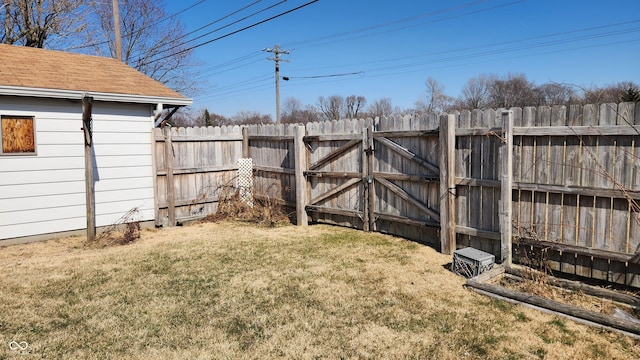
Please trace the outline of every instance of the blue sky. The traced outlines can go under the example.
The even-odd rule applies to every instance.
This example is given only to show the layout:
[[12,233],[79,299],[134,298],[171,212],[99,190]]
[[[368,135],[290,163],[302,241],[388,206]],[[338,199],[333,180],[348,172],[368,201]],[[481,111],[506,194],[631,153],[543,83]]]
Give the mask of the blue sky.
[[[379,1],[375,0],[321,0],[267,22],[199,47],[195,51],[195,58],[202,63],[200,79],[205,89],[194,96],[194,109],[205,109],[226,116],[231,116],[243,110],[275,115],[275,91],[274,62],[266,59],[273,55],[262,50],[277,45],[291,53],[281,57],[290,61],[281,63],[280,75],[289,77],[290,81],[281,81],[281,102],[293,96],[305,104],[315,105],[319,96],[363,94],[369,103],[381,98],[391,98],[393,104],[402,108],[411,108],[424,92],[426,79],[430,76],[444,85],[448,95],[457,96],[466,81],[481,74],[523,73],[537,84],[553,81],[586,87],[628,81],[640,82],[640,2],[636,0],[601,1],[593,0],[452,0],[448,1],[420,0]],[[229,25],[188,45],[194,45],[223,36],[305,4],[311,0],[204,0],[167,1],[167,12],[175,13],[195,5],[178,16],[190,32],[216,20],[221,20],[195,33],[191,37]],[[233,25],[229,24],[259,11],[259,13]],[[222,20],[221,19],[243,8],[248,8]]]

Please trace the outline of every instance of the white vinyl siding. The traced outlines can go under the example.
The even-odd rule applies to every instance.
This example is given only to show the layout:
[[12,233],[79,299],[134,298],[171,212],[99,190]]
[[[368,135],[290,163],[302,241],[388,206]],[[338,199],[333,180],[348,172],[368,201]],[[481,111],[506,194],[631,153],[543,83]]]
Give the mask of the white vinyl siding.
[[[5,239],[82,229],[86,228],[85,186],[84,179],[84,139],[81,116],[82,106],[80,101],[8,97],[1,97],[0,102],[0,114],[34,116],[37,120],[36,134],[38,151],[36,156],[24,157],[0,157],[0,240]],[[139,207],[139,215],[136,220],[154,220],[153,166],[151,137],[152,121],[152,106],[143,104],[102,103],[94,101],[92,112],[95,162],[94,171],[97,227],[114,223],[132,208]]]

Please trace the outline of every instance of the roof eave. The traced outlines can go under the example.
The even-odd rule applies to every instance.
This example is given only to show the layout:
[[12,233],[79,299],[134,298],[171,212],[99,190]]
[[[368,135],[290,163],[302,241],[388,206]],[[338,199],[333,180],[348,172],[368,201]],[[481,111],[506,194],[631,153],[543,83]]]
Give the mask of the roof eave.
[[192,104],[193,100],[189,98],[184,98],[138,95],[121,94],[71,90],[50,89],[8,86],[4,86],[0,85],[0,95],[9,96],[52,98],[76,100],[80,100],[85,96],[90,96],[97,101],[131,103],[155,104],[162,103],[165,107],[182,106],[188,106]]

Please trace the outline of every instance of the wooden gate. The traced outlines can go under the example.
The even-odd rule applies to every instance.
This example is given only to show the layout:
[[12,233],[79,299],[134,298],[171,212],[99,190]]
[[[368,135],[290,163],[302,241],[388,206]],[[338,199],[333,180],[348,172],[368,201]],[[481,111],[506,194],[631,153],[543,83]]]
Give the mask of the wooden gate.
[[309,155],[309,165],[305,175],[308,182],[309,204],[306,208],[313,221],[334,223],[370,231],[390,233],[439,246],[440,240],[438,233],[440,225],[439,203],[440,175],[438,164],[438,117],[424,118],[408,117],[381,121],[375,125],[373,121],[329,122],[321,123],[308,128],[308,134],[305,139]]

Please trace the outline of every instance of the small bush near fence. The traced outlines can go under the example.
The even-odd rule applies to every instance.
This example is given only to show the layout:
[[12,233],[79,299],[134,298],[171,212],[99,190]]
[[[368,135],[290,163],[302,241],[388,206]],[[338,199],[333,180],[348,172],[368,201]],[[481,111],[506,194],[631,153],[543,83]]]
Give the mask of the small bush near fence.
[[233,220],[253,223],[264,226],[273,227],[282,224],[290,224],[289,219],[280,204],[276,201],[274,197],[262,195],[263,196],[256,196],[251,205],[241,198],[239,189],[232,186],[223,186],[221,189],[217,211],[213,214],[206,217],[205,221],[216,222],[226,220]]

